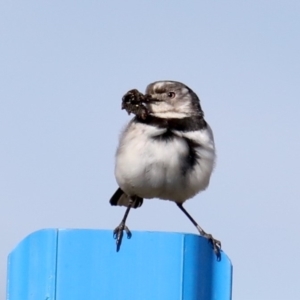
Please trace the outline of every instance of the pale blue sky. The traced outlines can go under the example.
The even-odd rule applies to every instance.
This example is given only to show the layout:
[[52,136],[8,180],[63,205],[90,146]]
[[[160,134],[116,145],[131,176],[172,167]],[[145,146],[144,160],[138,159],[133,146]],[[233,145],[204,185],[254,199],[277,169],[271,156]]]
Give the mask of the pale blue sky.
[[[110,207],[108,200],[117,187],[114,177],[114,154],[120,130],[130,118],[119,108],[122,95],[133,87],[143,91],[148,83],[162,79],[182,81],[192,88],[200,98],[207,120],[213,128],[218,152],[218,161],[209,189],[186,203],[186,207],[206,230],[222,241],[223,248],[232,260],[234,267],[233,300],[300,299],[299,271],[300,267],[300,219],[299,215],[300,177],[300,98],[300,1],[105,1],[53,1],[1,1],[0,6],[0,225],[2,243],[0,249],[0,294],[4,299],[6,274],[6,257],[16,244],[30,232],[48,227],[113,229],[120,221],[125,208]],[[194,228],[173,203],[152,200],[130,214],[128,224],[131,230],[179,231],[197,233]]]

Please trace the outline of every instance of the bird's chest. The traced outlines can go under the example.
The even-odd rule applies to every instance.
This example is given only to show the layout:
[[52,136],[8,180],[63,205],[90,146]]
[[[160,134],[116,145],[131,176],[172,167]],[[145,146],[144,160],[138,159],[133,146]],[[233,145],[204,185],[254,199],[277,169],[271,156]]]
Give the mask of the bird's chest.
[[[127,137],[121,142],[117,153],[116,162],[116,168],[115,172],[117,180],[121,188],[130,194],[136,194],[146,198],[151,198],[155,197],[166,198],[170,195],[170,191],[175,191],[177,187],[181,187],[185,186],[186,178],[187,164],[190,153],[190,149],[186,140],[167,130],[161,130],[150,134],[146,134],[132,135]],[[168,196],[163,195],[166,193]]]
[[124,154],[126,157],[123,161],[127,161],[137,173],[136,175],[145,177],[158,176],[161,174],[165,176],[174,172],[181,172],[186,159],[189,154],[189,147],[185,140],[177,136],[170,131],[165,130],[163,133],[153,136],[142,135],[131,140],[124,148]]

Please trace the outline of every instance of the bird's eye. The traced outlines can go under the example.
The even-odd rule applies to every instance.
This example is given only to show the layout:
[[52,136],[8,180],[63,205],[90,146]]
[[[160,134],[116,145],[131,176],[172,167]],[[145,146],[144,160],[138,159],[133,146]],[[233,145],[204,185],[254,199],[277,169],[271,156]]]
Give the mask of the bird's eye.
[[167,96],[170,98],[174,98],[176,94],[173,92],[168,92]]

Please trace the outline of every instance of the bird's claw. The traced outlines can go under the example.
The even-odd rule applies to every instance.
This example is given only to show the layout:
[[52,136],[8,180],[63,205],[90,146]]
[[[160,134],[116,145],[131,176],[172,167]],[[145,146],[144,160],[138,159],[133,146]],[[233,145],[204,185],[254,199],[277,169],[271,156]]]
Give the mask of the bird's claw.
[[206,236],[205,236],[209,241],[212,244],[213,248],[214,251],[217,256],[218,260],[220,260],[221,244],[222,243],[218,240],[213,238],[214,237],[210,234],[206,234]]
[[127,235],[128,240],[129,239],[133,236],[132,235],[128,227],[122,222],[118,227],[117,226],[113,232],[113,236],[116,241],[117,251],[119,251],[121,244],[123,236],[123,233],[124,229]]

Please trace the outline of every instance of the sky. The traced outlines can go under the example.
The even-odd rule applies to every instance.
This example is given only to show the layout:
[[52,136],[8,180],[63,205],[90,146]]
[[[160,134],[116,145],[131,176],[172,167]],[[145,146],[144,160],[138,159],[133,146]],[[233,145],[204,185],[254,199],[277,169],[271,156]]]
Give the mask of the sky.
[[[185,207],[205,230],[221,240],[223,249],[233,263],[233,300],[300,299],[299,271],[300,233],[300,159],[300,97],[300,1],[191,1],[55,1],[0,1],[0,221],[1,238],[0,257],[0,297],[5,299],[6,273],[6,262],[9,252],[25,237],[32,232],[44,228],[84,228],[113,230],[119,223],[124,212],[123,207],[111,207],[108,202],[117,187],[114,175],[114,156],[120,131],[131,118],[121,108],[121,97],[134,87],[143,92],[149,83],[159,80],[174,80],[183,82],[199,95],[206,119],[214,131],[218,160],[208,189],[185,203]],[[148,200],[140,208],[131,212],[127,224],[131,230],[186,232],[197,233],[193,226],[173,203],[168,201]]]

